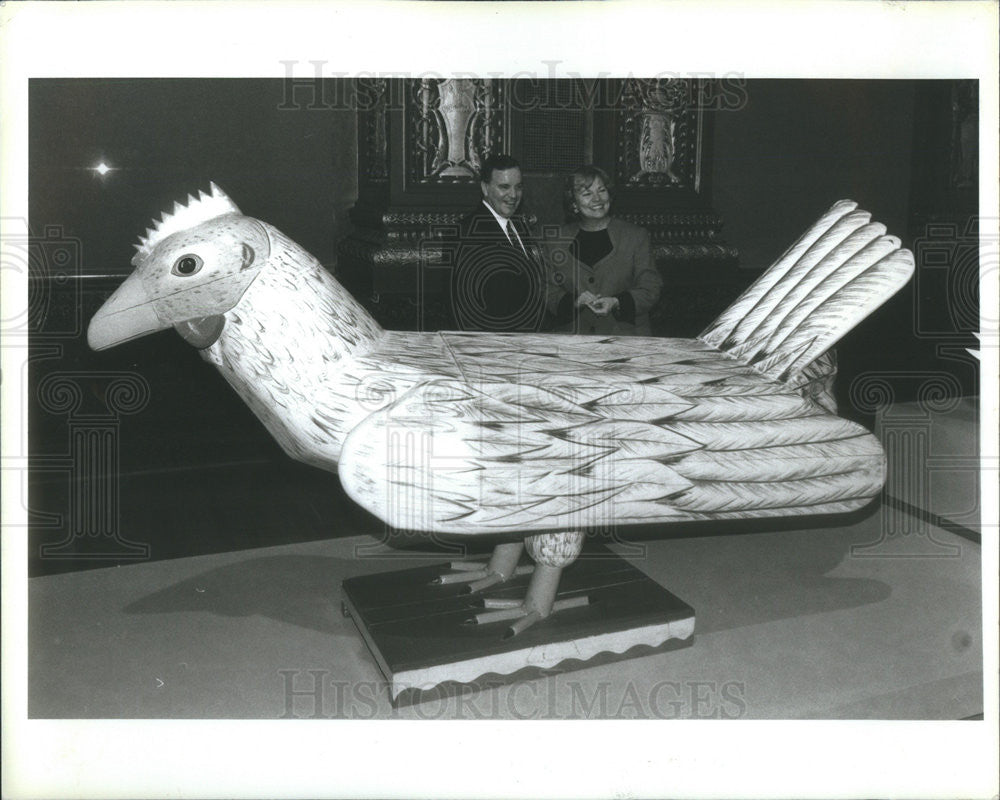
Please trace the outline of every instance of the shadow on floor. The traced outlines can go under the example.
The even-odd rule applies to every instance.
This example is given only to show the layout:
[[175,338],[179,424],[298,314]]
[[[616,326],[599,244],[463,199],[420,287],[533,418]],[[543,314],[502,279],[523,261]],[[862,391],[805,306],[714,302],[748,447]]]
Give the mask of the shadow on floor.
[[892,585],[882,580],[854,577],[836,577],[831,575],[850,555],[851,540],[845,536],[845,528],[825,531],[800,531],[795,533],[722,537],[709,540],[678,542],[672,551],[670,589],[695,607],[698,618],[697,631],[702,634],[738,628],[783,619],[807,616],[884,602],[892,593]]
[[[890,585],[880,580],[829,576],[849,555],[851,544],[860,537],[853,529],[835,529],[680,539],[648,546],[635,545],[642,554],[630,556],[631,562],[695,608],[698,619],[697,630],[703,634],[785,619],[857,607],[884,601],[893,593]],[[410,559],[398,564],[362,559],[284,555],[252,558],[209,571],[134,602],[124,610],[133,614],[166,613],[197,611],[226,616],[258,615],[329,634],[341,630],[331,618],[331,608],[340,613],[340,582],[347,577],[414,566]],[[426,552],[419,561],[428,564]],[[443,554],[435,560],[448,561]]]
[[358,571],[358,563],[351,560],[328,557],[288,555],[252,558],[208,571],[142,598],[127,606],[124,611],[130,614],[143,614],[199,612],[232,617],[262,616],[301,627],[325,633],[337,633],[336,619],[340,614],[340,583],[343,578]]

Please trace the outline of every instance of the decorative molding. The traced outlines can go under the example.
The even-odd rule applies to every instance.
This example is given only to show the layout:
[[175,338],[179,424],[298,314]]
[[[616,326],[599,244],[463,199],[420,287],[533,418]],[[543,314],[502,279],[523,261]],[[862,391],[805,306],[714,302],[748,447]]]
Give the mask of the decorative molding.
[[550,643],[543,647],[533,646],[497,655],[483,656],[449,664],[401,671],[391,675],[390,695],[394,701],[406,690],[428,691],[448,681],[469,685],[485,675],[509,675],[522,670],[527,666],[550,671],[571,658],[582,665],[602,654],[624,654],[636,647],[658,648],[670,639],[690,640],[694,633],[695,619],[691,617],[622,632],[616,631],[571,641]]
[[622,217],[638,225],[652,229],[659,227],[684,228],[700,227],[706,229],[716,230],[722,227],[722,217],[715,212],[686,211],[674,213],[638,213],[632,212],[621,214]]
[[383,266],[412,267],[415,271],[423,264],[440,262],[442,246],[438,241],[415,242],[378,240],[364,240],[357,236],[342,240],[337,252],[341,260],[351,260],[361,262],[368,266]]
[[720,216],[711,212],[688,212],[690,213],[646,214],[625,213],[621,217],[649,231],[654,245],[666,246],[678,243],[716,245],[725,247],[735,255],[737,250],[724,242],[721,235],[722,221]]
[[357,225],[376,228],[409,227],[427,227],[441,225],[456,225],[463,215],[461,211],[417,211],[390,209],[386,210],[374,208],[363,208],[356,206],[351,212],[351,220]]
[[738,250],[731,245],[723,243],[716,244],[696,243],[690,244],[674,244],[654,245],[653,250],[654,259],[657,263],[681,261],[696,262],[709,261],[735,265],[738,259]]

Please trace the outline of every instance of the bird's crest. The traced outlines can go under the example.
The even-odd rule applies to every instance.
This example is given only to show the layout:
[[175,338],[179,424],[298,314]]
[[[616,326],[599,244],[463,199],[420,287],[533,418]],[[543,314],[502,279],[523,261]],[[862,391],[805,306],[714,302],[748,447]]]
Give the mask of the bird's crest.
[[176,232],[187,229],[220,216],[228,214],[241,214],[240,210],[230,198],[214,183],[210,183],[210,192],[199,191],[198,197],[188,195],[186,206],[177,201],[172,212],[164,212],[161,217],[134,246],[138,252],[132,262],[149,254],[157,244]]

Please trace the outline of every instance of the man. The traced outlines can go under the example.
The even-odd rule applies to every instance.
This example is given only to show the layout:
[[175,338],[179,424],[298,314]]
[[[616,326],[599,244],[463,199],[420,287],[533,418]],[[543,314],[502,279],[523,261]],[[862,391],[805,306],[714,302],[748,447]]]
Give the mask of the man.
[[508,155],[493,155],[482,164],[481,175],[482,203],[459,222],[458,240],[454,243],[451,288],[452,323],[460,330],[513,331],[536,331],[541,329],[545,312],[545,288],[544,271],[524,218],[516,214],[523,195],[521,170],[517,161]]

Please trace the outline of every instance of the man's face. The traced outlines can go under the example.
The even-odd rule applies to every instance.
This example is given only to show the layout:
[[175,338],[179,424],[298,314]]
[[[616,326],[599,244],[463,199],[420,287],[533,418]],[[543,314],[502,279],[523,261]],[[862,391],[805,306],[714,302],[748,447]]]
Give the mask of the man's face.
[[481,184],[483,197],[497,213],[506,218],[513,216],[521,200],[522,194],[522,181],[520,168],[515,167],[502,170],[493,170],[490,182]]

